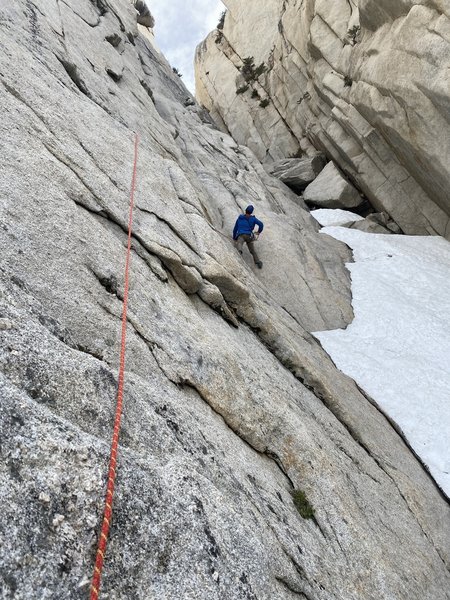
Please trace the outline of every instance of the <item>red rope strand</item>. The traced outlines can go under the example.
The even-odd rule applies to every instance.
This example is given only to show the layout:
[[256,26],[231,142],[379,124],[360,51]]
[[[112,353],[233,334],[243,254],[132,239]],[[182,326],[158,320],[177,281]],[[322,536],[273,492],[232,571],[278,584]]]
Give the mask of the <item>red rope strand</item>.
[[101,578],[112,514],[112,510],[117,464],[118,443],[123,402],[126,338],[127,311],[129,282],[129,269],[131,250],[132,223],[134,203],[134,195],[136,183],[138,148],[139,137],[135,133],[133,173],[131,185],[128,230],[128,238],[125,268],[125,279],[122,318],[120,359],[118,382],[117,402],[111,448],[105,504],[101,529],[98,544],[95,564],[91,587],[91,600],[97,600],[99,596]]

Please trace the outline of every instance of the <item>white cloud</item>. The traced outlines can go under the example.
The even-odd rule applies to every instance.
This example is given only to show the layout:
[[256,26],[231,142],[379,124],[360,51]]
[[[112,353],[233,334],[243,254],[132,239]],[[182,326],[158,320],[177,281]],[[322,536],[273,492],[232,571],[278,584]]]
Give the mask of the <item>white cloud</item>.
[[195,48],[217,25],[221,12],[226,8],[220,0],[190,0],[189,5],[183,0],[147,0],[148,5],[156,21],[154,31],[157,44],[172,66],[177,68],[183,75],[183,81],[191,93],[195,92],[193,64],[194,60]]

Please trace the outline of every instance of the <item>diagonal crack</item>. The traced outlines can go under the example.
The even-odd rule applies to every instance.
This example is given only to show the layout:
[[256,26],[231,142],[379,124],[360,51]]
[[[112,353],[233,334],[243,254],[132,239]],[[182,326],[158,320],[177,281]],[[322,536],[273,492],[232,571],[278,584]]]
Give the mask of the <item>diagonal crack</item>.
[[[59,7],[59,2],[63,3],[63,4],[82,20],[85,24],[86,23],[89,27],[94,28],[100,25],[101,21],[101,19],[100,14],[98,17],[96,22],[94,23],[88,21],[81,15],[73,9],[73,7],[64,0],[57,0],[58,5]],[[61,18],[61,22],[62,24],[62,20]]]
[[194,390],[198,395],[210,408],[216,415],[220,416],[228,428],[250,448],[261,456],[265,456],[272,460],[287,480],[291,489],[296,489],[282,462],[276,453],[271,452],[267,447],[263,452],[252,444],[246,438],[242,436],[238,429],[231,425],[224,414],[217,409],[208,399],[206,395],[200,390],[194,382],[184,379],[174,383],[180,387],[186,387]]
[[92,349],[75,341],[69,331],[61,326],[55,319],[44,314],[38,314],[37,318],[39,322],[50,334],[61,342],[66,346],[71,349],[91,356],[97,360],[110,366],[108,362],[104,358],[101,352]]
[[33,106],[29,102],[25,100],[21,94],[7,83],[4,79],[0,78],[0,81],[8,92],[15,98],[20,102],[25,105],[52,134],[55,135],[55,134],[52,130],[49,125],[43,117],[43,116],[39,114]]
[[412,509],[407,499],[396,481],[392,475],[388,471],[382,463],[376,456],[372,456],[376,463],[379,467],[387,476],[392,482],[406,506],[409,512],[417,523],[424,536],[436,552],[443,564],[445,569],[450,573],[450,565],[448,565],[446,560],[434,543],[431,537],[424,529],[420,521],[417,516]]
[[300,598],[307,600],[313,600],[310,596],[306,594],[291,580],[286,577],[282,576],[275,576],[275,579],[279,582],[291,592],[295,594]]
[[42,143],[48,152],[59,162],[69,169],[76,178],[102,208],[98,211],[93,210],[92,208],[88,207],[84,204],[78,200],[72,199],[77,205],[84,208],[90,212],[95,214],[99,214],[103,212],[107,214],[108,211],[103,206],[103,202],[97,195],[94,191],[85,181],[79,174],[67,158],[65,157],[52,147],[52,145],[47,142],[43,140]]
[[111,183],[115,188],[120,189],[120,191],[124,192],[127,191],[120,187],[117,181],[111,177],[105,169],[101,167],[98,161],[92,151],[88,149],[86,145],[79,139],[79,143],[81,147],[91,159],[95,166]]
[[141,206],[137,206],[136,208],[141,211],[145,213],[153,215],[157,220],[165,224],[175,235],[177,237],[183,241],[188,247],[191,250],[198,256],[198,252],[192,245],[185,237],[185,236],[178,231],[177,230],[170,221],[167,220],[155,213],[154,211],[146,209]]
[[[270,521],[262,511],[258,503],[254,502],[251,495],[246,496],[253,502],[253,506],[265,522],[267,527],[269,528],[277,542],[281,550],[297,573],[300,580],[310,583],[309,577],[304,569],[285,546],[285,539],[281,537],[277,531],[272,525]],[[302,593],[306,598],[310,598],[306,594],[304,587],[295,582],[290,579],[288,584],[293,587],[294,585],[298,589],[302,587],[302,591],[297,593]],[[328,543],[327,538],[320,529],[320,531],[326,543]],[[280,580],[280,577],[275,576],[276,580]],[[288,580],[281,577],[286,581]]]

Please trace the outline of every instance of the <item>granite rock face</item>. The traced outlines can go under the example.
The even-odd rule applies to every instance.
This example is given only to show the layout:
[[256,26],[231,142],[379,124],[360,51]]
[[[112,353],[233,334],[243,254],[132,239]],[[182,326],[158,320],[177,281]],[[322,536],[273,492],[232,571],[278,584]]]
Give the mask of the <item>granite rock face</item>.
[[323,154],[318,154],[308,158],[294,158],[281,160],[271,164],[268,168],[269,173],[276,177],[293,189],[301,191],[305,189],[307,185],[314,181],[325,166],[325,160]]
[[341,174],[334,164],[335,163],[329,162],[317,177],[308,186],[304,191],[303,198],[305,202],[317,205],[324,208],[354,208],[360,205],[363,201],[359,193]]
[[[345,326],[352,318],[348,277],[343,263],[352,259],[345,245],[318,233],[319,226],[287,187],[267,174],[251,151],[214,127],[199,105],[184,106],[189,93],[169,65],[138,31],[133,4],[117,0],[13,1],[0,6],[0,140],[0,238],[2,258],[0,268],[0,503],[0,571],[2,598],[87,598],[103,500],[116,395],[128,207],[135,131],[140,137],[132,248],[124,406],[116,497],[102,590],[109,599],[221,600],[314,598],[318,600],[449,599],[449,505],[396,431],[353,383],[338,370],[308,331]],[[236,217],[250,200],[267,227],[258,243],[265,269],[256,271],[248,254],[240,258],[229,236]],[[303,519],[291,499],[294,490],[302,490],[315,510],[313,519]]]
[[[348,0],[269,0],[262,5],[258,0],[224,0],[228,8],[222,32],[212,32],[197,49],[196,60],[197,98],[209,110],[220,127],[232,134],[239,143],[246,144],[264,161],[280,160],[301,149],[306,152],[323,150],[367,197],[378,211],[385,211],[409,234],[438,234],[450,239],[450,133],[449,113],[450,107],[449,71],[450,63],[450,6],[443,0],[404,0],[400,1]],[[266,69],[252,79],[246,92],[236,96],[236,89],[242,85],[242,66],[245,57],[253,57],[256,67],[264,63]],[[267,106],[261,107],[259,98],[267,99]]]

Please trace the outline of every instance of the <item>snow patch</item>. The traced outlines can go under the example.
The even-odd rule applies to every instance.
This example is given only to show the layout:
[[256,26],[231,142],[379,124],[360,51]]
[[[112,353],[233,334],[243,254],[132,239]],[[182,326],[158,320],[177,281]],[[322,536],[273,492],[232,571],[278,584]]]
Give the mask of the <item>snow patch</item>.
[[364,220],[364,218],[352,212],[340,209],[318,209],[312,211],[310,213],[322,226],[341,225],[362,220]]
[[354,320],[346,329],[314,333],[339,369],[354,379],[398,425],[415,451],[421,458],[440,487],[450,497],[450,243],[442,238],[372,234],[340,227],[326,227],[322,232],[344,242],[353,249],[355,263],[347,264],[352,280]]

